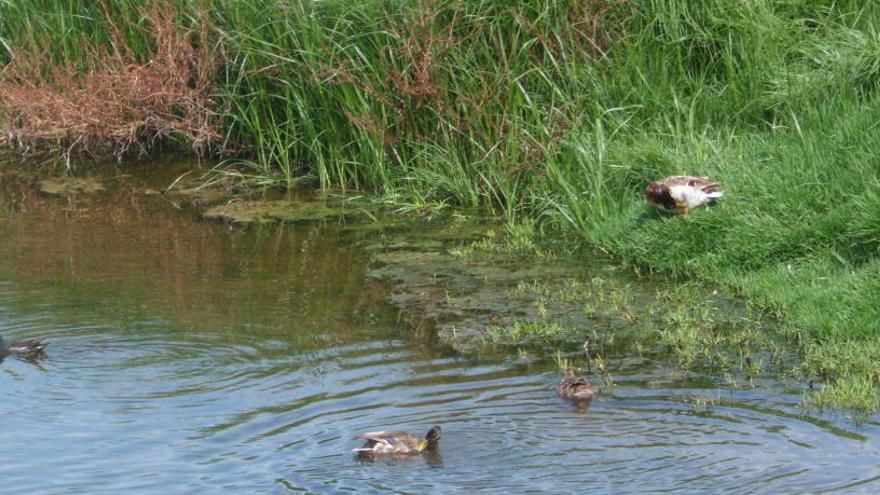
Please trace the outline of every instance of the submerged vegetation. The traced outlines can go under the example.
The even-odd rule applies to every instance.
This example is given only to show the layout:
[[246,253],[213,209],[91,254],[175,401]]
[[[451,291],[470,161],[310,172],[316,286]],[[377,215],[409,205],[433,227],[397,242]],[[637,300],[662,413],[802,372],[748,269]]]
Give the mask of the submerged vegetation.
[[[709,292],[697,284],[687,283],[656,287],[653,295],[643,287],[634,287],[623,283],[616,277],[595,277],[587,282],[576,279],[522,282],[512,291],[511,298],[525,293],[532,295],[538,318],[514,320],[511,325],[494,327],[490,331],[493,343],[500,345],[551,344],[569,349],[568,355],[557,351],[555,360],[571,366],[573,362],[586,363],[604,372],[605,363],[625,356],[656,357],[670,354],[682,370],[705,370],[725,373],[736,372],[751,380],[767,370],[780,374],[810,375],[812,371],[794,365],[782,336],[773,331],[772,324],[747,308],[733,307],[730,300]],[[571,308],[578,308],[582,319],[571,313]]]
[[[817,403],[880,408],[880,168],[877,163],[880,135],[872,130],[880,118],[880,5],[863,1],[622,0],[506,1],[432,0],[388,1],[164,0],[152,17],[143,0],[22,0],[0,3],[0,58],[6,67],[0,80],[0,119],[11,143],[58,143],[60,151],[138,152],[161,139],[226,155],[229,163],[248,174],[288,184],[306,174],[322,186],[368,189],[417,208],[448,204],[491,209],[507,221],[601,248],[636,269],[724,284],[773,316],[800,346],[806,367],[827,384]],[[715,207],[684,218],[666,218],[646,208],[640,194],[648,180],[684,173],[718,178],[728,195]],[[88,108],[104,100],[115,104],[111,126]]]

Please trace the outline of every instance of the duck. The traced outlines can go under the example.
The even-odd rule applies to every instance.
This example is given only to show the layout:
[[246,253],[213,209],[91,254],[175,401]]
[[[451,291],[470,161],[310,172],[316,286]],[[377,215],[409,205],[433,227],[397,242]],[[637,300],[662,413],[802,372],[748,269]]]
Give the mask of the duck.
[[646,187],[645,195],[648,202],[667,212],[674,213],[683,213],[686,217],[691,210],[699,206],[711,203],[716,199],[722,197],[725,193],[716,190],[720,183],[707,177],[681,176],[670,176],[663,179],[652,182]]
[[576,375],[576,370],[573,368],[567,368],[564,375],[557,386],[557,394],[562,398],[567,400],[582,401],[588,401],[592,399],[594,395],[594,391],[589,381],[586,377]]
[[43,355],[43,351],[49,343],[42,339],[29,339],[12,341],[7,345],[0,335],[0,358],[4,357],[8,355],[12,355],[27,359],[33,359]]
[[353,438],[358,439],[365,439],[366,441],[362,447],[352,450],[360,454],[415,454],[423,452],[436,450],[442,431],[441,426],[433,426],[427,433],[423,439],[405,432],[379,431],[363,433]]

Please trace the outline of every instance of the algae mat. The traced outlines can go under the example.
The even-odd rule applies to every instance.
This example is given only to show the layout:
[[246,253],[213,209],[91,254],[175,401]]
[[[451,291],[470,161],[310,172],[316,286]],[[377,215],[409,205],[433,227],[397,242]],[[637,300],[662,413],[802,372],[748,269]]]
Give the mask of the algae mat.
[[60,178],[51,178],[40,181],[40,191],[46,194],[53,195],[63,195],[92,194],[105,190],[105,186],[100,182],[94,179],[73,177],[62,177]]
[[202,215],[207,219],[216,219],[235,224],[289,223],[312,222],[337,219],[342,220],[363,220],[373,217],[369,211],[361,207],[352,207],[339,203],[331,203],[318,201],[306,202],[278,200],[274,201],[236,201],[210,208]]

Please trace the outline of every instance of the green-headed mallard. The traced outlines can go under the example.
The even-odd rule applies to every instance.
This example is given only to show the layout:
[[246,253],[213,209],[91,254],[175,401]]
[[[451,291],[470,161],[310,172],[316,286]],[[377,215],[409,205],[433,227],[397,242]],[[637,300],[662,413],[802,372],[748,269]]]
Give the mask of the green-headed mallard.
[[645,195],[648,202],[667,212],[688,214],[690,210],[702,205],[707,204],[723,196],[723,192],[714,190],[720,183],[706,177],[680,176],[672,176],[652,182],[646,188]]
[[360,448],[353,449],[353,451],[363,454],[414,454],[426,451],[435,451],[443,429],[438,426],[434,426],[427,433],[424,438],[419,438],[408,433],[400,432],[381,431],[364,433],[356,436],[355,439],[366,439],[365,444]]
[[589,400],[593,398],[594,394],[591,384],[585,376],[576,376],[574,368],[567,368],[565,374],[557,386],[557,394],[564,399],[570,400],[583,401]]
[[48,344],[45,340],[39,339],[29,339],[12,341],[7,345],[0,335],[0,358],[4,357],[7,355],[12,355],[28,359],[36,358],[42,355],[45,348]]

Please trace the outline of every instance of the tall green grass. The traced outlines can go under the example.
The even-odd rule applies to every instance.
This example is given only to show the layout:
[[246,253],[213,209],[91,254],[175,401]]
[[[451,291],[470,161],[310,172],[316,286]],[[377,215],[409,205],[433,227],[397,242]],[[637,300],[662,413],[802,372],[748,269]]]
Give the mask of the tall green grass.
[[[775,314],[802,336],[810,372],[829,377],[859,376],[878,386],[880,327],[880,264],[880,135],[875,127],[880,120],[880,7],[866,1],[613,0],[421,0],[387,1],[169,0],[179,8],[181,24],[192,25],[200,11],[209,16],[214,38],[224,45],[224,62],[218,73],[218,96],[226,105],[226,147],[245,151],[236,160],[261,176],[287,184],[306,174],[323,186],[367,189],[415,204],[448,203],[489,209],[511,222],[535,219],[544,228],[602,248],[641,269],[728,285]],[[110,29],[119,29],[133,53],[143,54],[151,39],[136,10],[146,1],[0,0],[0,36],[6,60],[13,52],[46,54],[43,63],[86,65],[96,51],[109,51]],[[715,207],[686,218],[666,218],[646,207],[641,196],[645,183],[666,174],[710,175],[721,181],[728,195]]]

